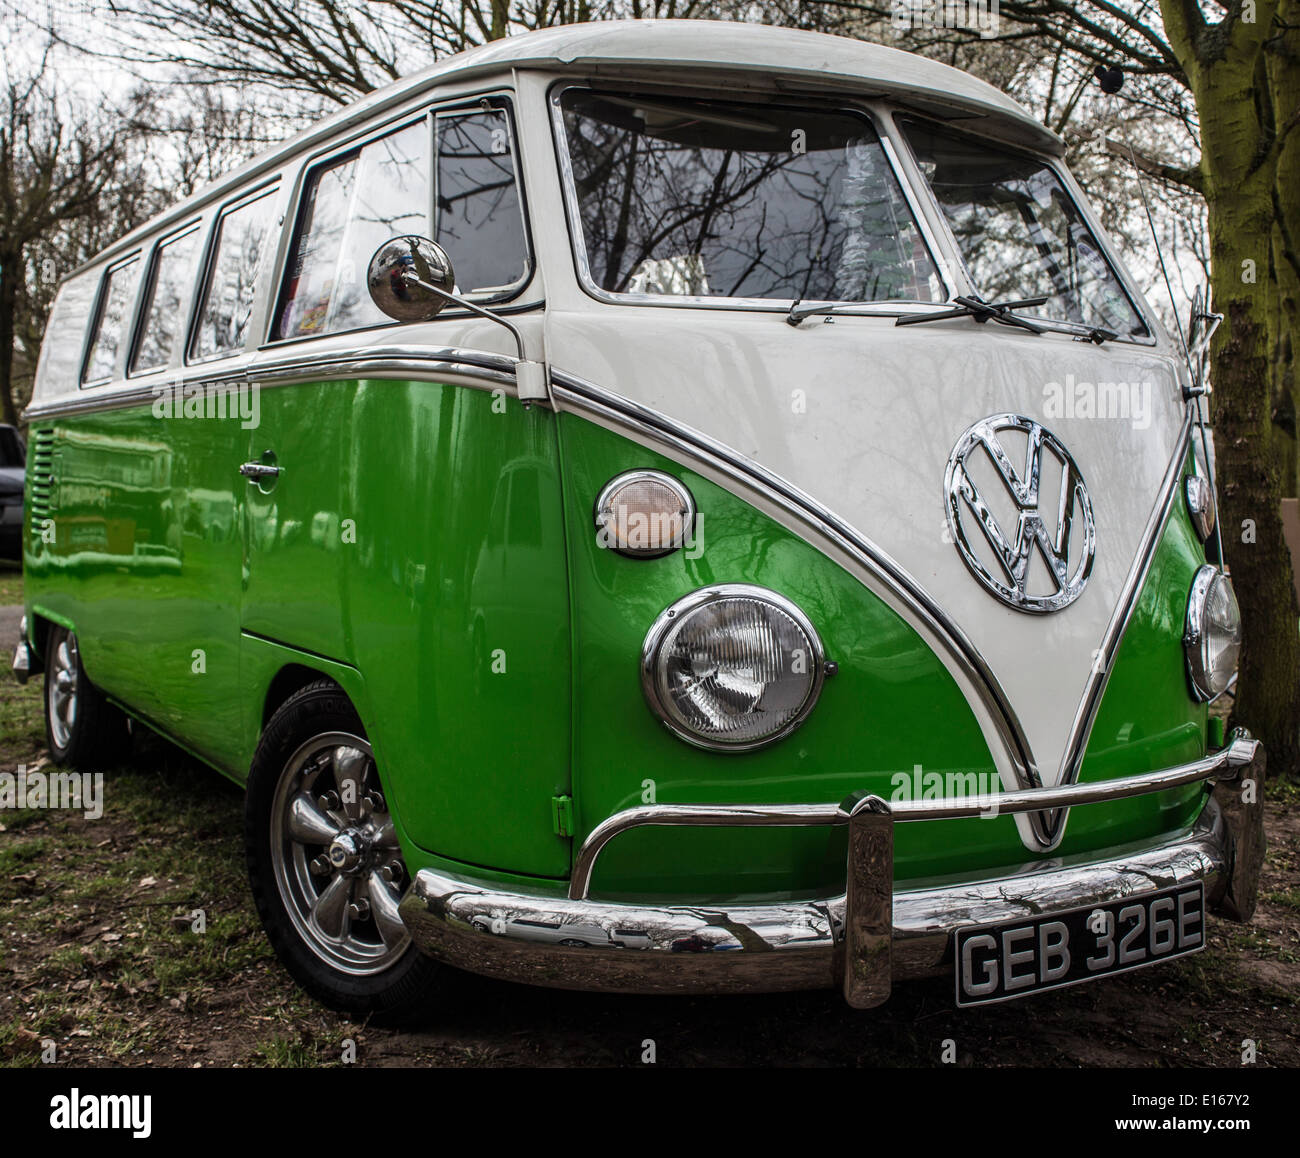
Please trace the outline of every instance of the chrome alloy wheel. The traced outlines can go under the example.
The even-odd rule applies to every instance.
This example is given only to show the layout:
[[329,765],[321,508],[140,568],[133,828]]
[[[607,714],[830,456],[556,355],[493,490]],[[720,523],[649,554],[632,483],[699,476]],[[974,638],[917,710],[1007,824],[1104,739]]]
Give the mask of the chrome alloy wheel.
[[46,683],[47,706],[52,737],[59,749],[67,749],[71,742],[78,712],[79,651],[75,634],[67,633],[61,639],[52,656]]
[[376,974],[391,966],[410,944],[409,934],[397,911],[406,886],[406,873],[369,744],[363,738],[344,732],[330,732],[315,736],[292,754],[279,780],[271,813],[271,852],[276,883],[288,913],[303,941],[330,967],[355,976]]

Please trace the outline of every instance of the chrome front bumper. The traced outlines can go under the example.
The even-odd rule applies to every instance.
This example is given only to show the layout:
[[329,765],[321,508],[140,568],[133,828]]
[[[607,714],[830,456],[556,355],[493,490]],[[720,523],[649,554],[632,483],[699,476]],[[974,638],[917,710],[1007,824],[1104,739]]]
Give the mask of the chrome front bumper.
[[[855,795],[839,806],[648,806],[616,815],[592,832],[576,857],[569,897],[515,890],[427,869],[418,872],[399,910],[416,943],[428,955],[473,972],[536,985],[633,993],[738,993],[842,987],[849,1004],[865,1009],[887,1000],[894,979],[932,975],[948,968],[953,930],[1092,905],[1202,880],[1208,904],[1249,916],[1262,848],[1259,805],[1242,807],[1239,780],[1263,760],[1256,742],[1239,729],[1222,750],[1188,765],[1113,781],[944,801],[903,802],[892,807],[876,796]],[[592,900],[586,895],[595,861],[607,843],[622,832],[644,825],[849,825],[846,893],[830,899],[726,905],[660,905]],[[915,888],[893,889],[893,824],[915,820],[979,816],[995,806],[1003,813],[1081,806],[1209,779],[1220,782],[1192,830],[1161,845],[1139,844],[1036,862],[981,879],[945,881]]]

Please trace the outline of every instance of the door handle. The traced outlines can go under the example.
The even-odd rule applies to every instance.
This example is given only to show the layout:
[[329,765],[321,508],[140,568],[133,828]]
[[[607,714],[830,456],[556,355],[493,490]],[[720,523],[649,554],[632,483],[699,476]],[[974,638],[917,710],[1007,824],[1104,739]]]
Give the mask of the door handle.
[[250,484],[277,477],[281,470],[280,466],[251,461],[243,464],[238,468],[240,474],[248,479]]

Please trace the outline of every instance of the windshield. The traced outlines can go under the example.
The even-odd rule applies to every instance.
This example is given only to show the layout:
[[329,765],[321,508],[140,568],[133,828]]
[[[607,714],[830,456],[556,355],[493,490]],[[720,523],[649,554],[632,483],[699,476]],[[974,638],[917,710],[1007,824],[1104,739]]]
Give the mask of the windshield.
[[605,94],[570,88],[559,99],[572,179],[571,189],[589,278],[597,288],[611,294],[646,294],[684,297],[865,302],[942,301],[944,290],[873,127],[855,114],[660,97]]
[[1044,305],[1023,311],[1048,319],[1102,328],[1123,336],[1146,336],[1148,332],[1082,216],[1053,170],[1045,163],[922,121],[904,123],[904,132],[956,239],[978,294],[988,302],[1046,297]]

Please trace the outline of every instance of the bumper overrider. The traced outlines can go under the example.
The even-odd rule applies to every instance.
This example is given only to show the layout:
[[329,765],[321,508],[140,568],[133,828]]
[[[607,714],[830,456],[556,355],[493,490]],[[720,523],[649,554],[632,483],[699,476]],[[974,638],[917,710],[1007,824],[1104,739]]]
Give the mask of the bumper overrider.
[[[536,985],[630,993],[738,993],[841,987],[849,1004],[864,1009],[886,1001],[894,979],[934,975],[952,967],[952,933],[961,928],[1072,910],[1202,881],[1208,906],[1236,920],[1248,919],[1253,911],[1262,854],[1262,750],[1246,731],[1237,728],[1222,749],[1190,764],[1115,780],[949,800],[908,801],[892,805],[867,793],[851,796],[840,805],[652,805],[619,812],[592,831],[576,856],[568,897],[510,889],[429,869],[419,871],[399,910],[417,945],[431,956],[472,972]],[[623,832],[646,825],[848,825],[849,835],[845,893],[826,899],[726,905],[662,905],[592,900],[587,891],[601,850]],[[893,825],[900,823],[1075,807],[1153,792],[1197,781],[1215,784],[1194,827],[1175,839],[1034,862],[996,874],[896,890],[893,880]],[[1254,791],[1246,792],[1242,781],[1254,778]]]

